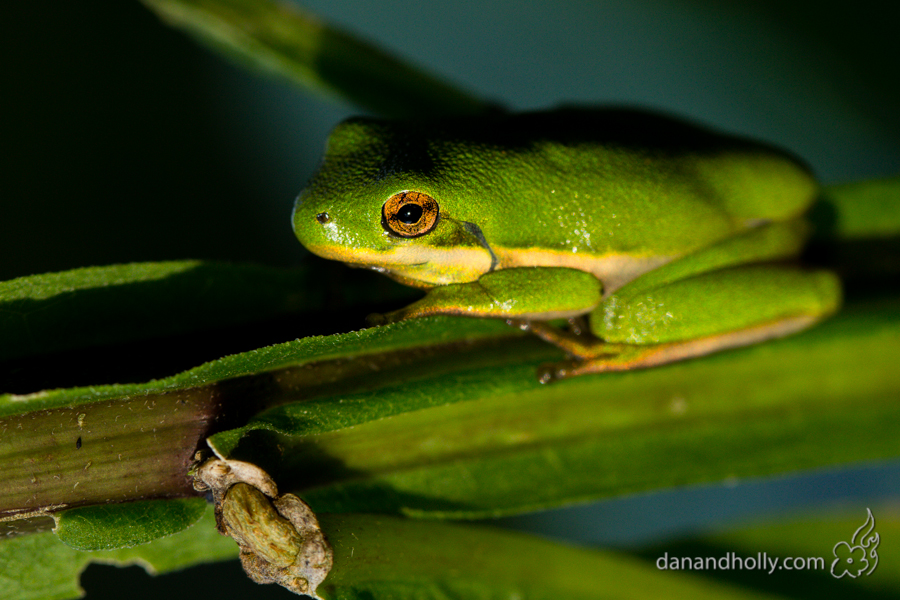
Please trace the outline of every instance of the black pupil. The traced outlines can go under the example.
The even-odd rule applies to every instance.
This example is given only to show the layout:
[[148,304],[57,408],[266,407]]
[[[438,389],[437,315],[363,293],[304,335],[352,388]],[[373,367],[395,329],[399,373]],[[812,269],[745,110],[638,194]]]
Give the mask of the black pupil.
[[397,213],[397,219],[401,222],[409,225],[417,223],[421,219],[423,212],[422,207],[416,204],[409,203],[402,206]]

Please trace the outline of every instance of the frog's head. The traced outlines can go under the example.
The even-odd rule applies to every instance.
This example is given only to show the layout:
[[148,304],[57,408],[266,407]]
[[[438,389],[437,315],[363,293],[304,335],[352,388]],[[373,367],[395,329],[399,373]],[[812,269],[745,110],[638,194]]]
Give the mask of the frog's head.
[[463,206],[459,189],[448,180],[445,167],[435,162],[435,154],[423,137],[407,126],[371,119],[353,119],[338,126],[330,136],[322,164],[296,202],[293,217],[294,231],[301,243],[314,254],[353,266],[373,268],[411,286],[426,287],[473,281],[494,267],[496,260],[478,225],[464,219],[456,208]]

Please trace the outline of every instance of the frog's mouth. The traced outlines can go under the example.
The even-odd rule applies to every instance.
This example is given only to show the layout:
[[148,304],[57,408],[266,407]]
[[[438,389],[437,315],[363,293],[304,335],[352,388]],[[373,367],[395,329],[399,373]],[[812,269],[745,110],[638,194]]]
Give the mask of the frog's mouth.
[[429,287],[474,281],[491,270],[495,265],[493,254],[480,246],[451,248],[409,248],[410,252],[393,252],[374,257],[369,261],[354,260],[346,263],[350,266],[370,268],[393,278],[407,285],[418,287]]
[[469,222],[443,217],[456,232],[445,245],[432,245],[417,243],[399,243],[390,248],[346,247],[336,244],[303,243],[307,249],[320,257],[341,262],[353,268],[364,268],[377,271],[408,285],[419,287],[429,287],[474,281],[483,275],[496,269],[500,262],[478,225]]

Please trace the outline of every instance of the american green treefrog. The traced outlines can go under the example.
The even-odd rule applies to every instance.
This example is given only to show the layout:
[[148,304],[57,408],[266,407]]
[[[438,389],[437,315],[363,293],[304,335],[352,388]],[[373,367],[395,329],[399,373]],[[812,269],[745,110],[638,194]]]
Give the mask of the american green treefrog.
[[[573,109],[423,121],[393,121],[358,117],[338,125],[329,138],[322,164],[296,202],[292,225],[301,244],[319,256],[378,271],[403,283],[429,290],[423,299],[385,316],[387,321],[442,314],[505,319],[566,350],[573,359],[541,372],[542,381],[579,374],[649,367],[801,331],[837,310],[841,295],[839,281],[831,272],[805,270],[788,263],[801,251],[809,230],[803,215],[819,191],[808,169],[788,154],[766,145],[722,134],[661,115],[622,109]],[[549,321],[588,317],[589,328],[558,329]]]

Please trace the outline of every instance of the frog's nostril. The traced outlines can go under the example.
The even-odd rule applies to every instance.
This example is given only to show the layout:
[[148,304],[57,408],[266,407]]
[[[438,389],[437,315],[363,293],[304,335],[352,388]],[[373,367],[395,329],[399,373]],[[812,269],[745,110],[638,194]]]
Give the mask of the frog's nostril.
[[316,219],[319,223],[324,225],[331,221],[331,218],[327,212],[323,212],[316,215]]

